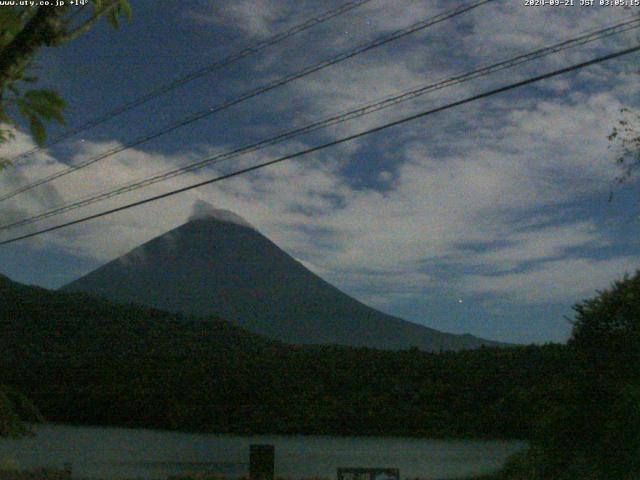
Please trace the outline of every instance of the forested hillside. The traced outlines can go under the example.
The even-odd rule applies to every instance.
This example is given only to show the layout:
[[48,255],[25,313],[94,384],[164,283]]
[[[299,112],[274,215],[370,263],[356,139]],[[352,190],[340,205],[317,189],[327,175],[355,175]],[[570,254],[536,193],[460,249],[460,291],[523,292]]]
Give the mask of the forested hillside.
[[48,421],[219,432],[239,432],[424,435],[434,437],[529,437],[534,416],[554,402],[555,385],[570,374],[566,348],[559,345],[482,349],[457,352],[427,353],[415,349],[396,352],[338,347],[286,346],[246,332],[220,319],[190,318],[132,305],[118,305],[84,294],[67,294],[21,285],[4,278],[0,282],[0,381],[21,391],[37,404]]

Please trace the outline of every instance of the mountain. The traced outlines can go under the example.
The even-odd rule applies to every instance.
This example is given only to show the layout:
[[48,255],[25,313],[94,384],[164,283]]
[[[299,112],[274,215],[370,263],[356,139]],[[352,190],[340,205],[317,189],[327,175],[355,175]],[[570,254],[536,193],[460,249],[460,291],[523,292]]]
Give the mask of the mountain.
[[472,336],[447,334],[385,314],[361,303],[320,278],[282,250],[239,216],[229,211],[214,209],[206,204],[197,204],[193,214],[185,224],[154,239],[65,286],[62,290],[92,293],[117,302],[138,303],[173,312],[197,315],[218,315],[252,332],[292,344],[334,344],[396,350],[415,347],[428,351],[473,348],[493,343]]
[[386,435],[460,438],[479,437],[527,438],[534,420],[539,410],[546,411],[571,371],[570,351],[564,346],[555,345],[465,350],[456,352],[430,353],[417,350],[390,351],[330,346],[291,346],[256,336],[215,317],[195,318],[137,305],[120,305],[85,293],[64,293],[23,285],[0,276],[0,384],[27,396],[49,421],[63,423],[230,433]]

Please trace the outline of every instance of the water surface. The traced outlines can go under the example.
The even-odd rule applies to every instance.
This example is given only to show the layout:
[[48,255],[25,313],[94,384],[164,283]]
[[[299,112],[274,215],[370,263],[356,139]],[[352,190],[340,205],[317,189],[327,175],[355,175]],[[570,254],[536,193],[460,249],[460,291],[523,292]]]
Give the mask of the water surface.
[[135,429],[80,427],[48,424],[38,427],[36,437],[17,440],[0,440],[0,462],[9,458],[23,468],[53,467],[62,468],[64,463],[72,463],[74,477],[114,479],[128,478],[163,479],[170,475],[183,472],[209,472],[238,477],[248,474],[249,444],[273,444],[276,448],[276,475],[296,479],[316,476],[335,478],[337,467],[398,467],[402,478],[414,477],[443,479],[475,474],[489,473],[498,469],[509,455],[524,446],[523,442],[501,441],[433,440],[396,437],[273,436],[245,436],[210,434],[193,434]]

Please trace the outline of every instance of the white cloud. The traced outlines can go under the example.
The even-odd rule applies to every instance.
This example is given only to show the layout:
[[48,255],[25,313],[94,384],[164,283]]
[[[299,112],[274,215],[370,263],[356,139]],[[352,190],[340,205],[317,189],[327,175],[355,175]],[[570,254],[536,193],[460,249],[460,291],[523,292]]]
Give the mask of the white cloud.
[[565,303],[568,298],[578,301],[594,296],[597,290],[608,288],[613,281],[622,277],[624,273],[633,273],[640,265],[640,255],[602,260],[583,258],[569,258],[545,262],[525,272],[500,275],[472,275],[466,276],[459,286],[471,294],[491,294],[496,295],[511,302],[520,302],[526,304],[541,304],[553,302]]
[[[506,244],[471,256],[471,260],[467,258],[465,263],[475,262],[479,265],[483,265],[498,270],[509,270],[530,262],[546,260],[570,255],[573,249],[589,247],[601,247],[610,243],[592,222],[570,223],[557,226],[540,226],[520,231],[515,231],[500,240]],[[468,257],[469,251],[464,250],[459,253],[459,257]]]
[[[609,247],[616,242],[591,218],[577,218],[572,205],[605,195],[616,174],[607,138],[622,106],[638,92],[637,81],[617,65],[607,65],[472,104],[301,159],[286,163],[38,238],[39,249],[53,246],[103,263],[184,222],[198,199],[237,213],[316,272],[359,298],[381,305],[411,301],[430,289],[459,287],[476,294],[493,295],[505,302],[572,302],[621,275],[638,257],[627,255],[602,260],[589,257],[592,249]],[[524,8],[520,3],[496,2],[458,19],[296,82],[262,99],[257,110],[290,113],[298,125],[369,101],[577,34],[612,22],[621,15],[618,9],[556,9]],[[400,5],[377,1],[272,50],[246,67],[243,76],[256,81],[302,66],[364,40],[406,25],[450,7],[450,2],[402,1]],[[180,155],[132,149],[42,188],[6,203],[0,214],[3,222],[198,159],[195,149],[186,145]],[[332,5],[309,2],[240,0],[226,3],[210,2],[211,9],[187,14],[197,22],[234,29],[249,40],[258,40]],[[361,120],[329,129],[323,137],[336,138],[538,72],[588,57],[598,50],[592,47],[565,52],[521,69],[442,91]],[[32,160],[0,174],[2,192],[66,167],[61,161],[42,153]],[[81,213],[95,212],[209,178],[231,168],[223,165],[189,174],[100,204]],[[306,139],[251,155],[241,166],[307,147],[318,139]],[[115,142],[88,142],[75,146],[73,162],[119,145]],[[468,272],[444,288],[428,270],[454,268]],[[7,155],[30,148],[28,137],[20,134]],[[269,132],[283,124],[272,125],[276,116],[249,126]],[[81,212],[63,215],[40,226],[77,218]],[[358,174],[384,184],[382,191],[359,179]],[[216,142],[206,147],[211,152],[225,151],[228,146]],[[621,43],[609,39],[607,49]]]
[[[607,245],[606,237],[592,221],[564,221],[549,213],[542,224],[531,224],[527,217],[540,208],[562,204],[576,195],[602,191],[601,177],[608,178],[610,165],[602,161],[606,154],[606,131],[597,112],[614,111],[619,105],[608,95],[596,94],[580,104],[553,105],[544,100],[530,110],[510,110],[489,131],[483,128],[484,118],[468,117],[467,121],[480,127],[478,136],[457,138],[458,132],[444,132],[438,143],[456,142],[457,155],[432,155],[433,145],[427,140],[415,139],[394,153],[398,162],[393,175],[387,169],[380,173],[390,181],[390,189],[381,192],[371,188],[353,187],[341,170],[346,159],[357,152],[346,149],[317,154],[317,160],[290,161],[255,173],[92,222],[47,236],[42,242],[105,262],[185,221],[195,201],[200,198],[240,214],[288,251],[314,266],[341,287],[382,304],[400,295],[418,295],[434,282],[425,271],[425,265],[480,265],[499,272],[533,262],[571,255],[575,249]],[[61,179],[47,195],[24,195],[11,204],[25,211],[36,212],[50,205],[55,195],[67,201],[191,161],[197,157],[193,152],[170,156],[133,149]],[[208,169],[171,180],[92,208],[89,213],[215,176],[217,170]],[[64,168],[51,157],[43,157],[20,167],[21,182]],[[117,146],[114,142],[103,144],[86,142],[78,146],[77,159]],[[282,152],[305,148],[301,143],[250,156],[253,162],[266,160]],[[502,242],[496,250],[471,252],[465,245]],[[4,183],[15,184],[18,180],[12,175],[1,178]],[[505,282],[518,282],[519,276],[505,276]],[[580,121],[583,129],[564,127]],[[66,215],[55,220],[73,219],[76,215]],[[562,294],[571,299],[573,289]],[[548,176],[547,169],[559,175]]]
[[281,19],[285,10],[282,3],[263,0],[236,0],[226,3],[213,2],[205,9],[190,9],[185,16],[198,24],[209,25],[233,25],[251,37],[263,37],[273,34],[272,29],[276,22]]

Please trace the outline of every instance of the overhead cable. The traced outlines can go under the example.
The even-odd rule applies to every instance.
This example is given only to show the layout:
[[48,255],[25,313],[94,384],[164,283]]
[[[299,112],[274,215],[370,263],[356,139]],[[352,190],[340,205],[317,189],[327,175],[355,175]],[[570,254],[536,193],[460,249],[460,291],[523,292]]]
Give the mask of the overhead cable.
[[0,196],[0,202],[11,198],[79,170],[87,167],[121,152],[145,143],[185,126],[258,96],[264,94],[289,83],[394,41],[470,11],[482,5],[497,0],[480,0],[469,4],[428,18],[405,28],[383,36],[374,41],[362,45],[356,48],[310,66],[294,73],[289,74],[263,86],[245,93],[237,97],[219,104],[189,115],[127,143],[111,149],[21,187]]
[[351,135],[274,159],[187,186],[134,202],[40,230],[8,239],[0,242],[0,246],[9,244],[82,223],[176,195],[197,188],[215,183],[292,159],[297,158],[366,136],[450,109],[479,100],[574,71],[639,51],[640,45],[635,46],[606,55],[530,78],[468,97],[464,99],[431,109]]
[[187,165],[166,170],[143,179],[129,182],[123,185],[90,195],[27,218],[0,225],[0,231],[26,225],[102,201],[188,173],[260,150],[276,144],[319,129],[349,121],[399,104],[438,90],[465,82],[553,54],[640,27],[640,19],[636,18],[578,36],[564,41],[513,57],[507,60],[485,66],[432,83],[427,84],[356,108],[295,129],[290,130],[273,137],[193,162]]
[[[227,56],[223,59],[179,77],[168,83],[154,89],[99,116],[89,120],[82,124],[69,129],[52,139],[43,146],[37,146],[7,160],[13,164],[37,152],[55,145],[77,134],[95,127],[112,119],[123,113],[135,108],[188,83],[232,64],[244,58],[262,51],[306,30],[364,5],[373,0],[354,0],[345,3],[334,9],[330,10],[281,32],[258,43],[246,47]],[[78,12],[83,9],[79,7]]]

